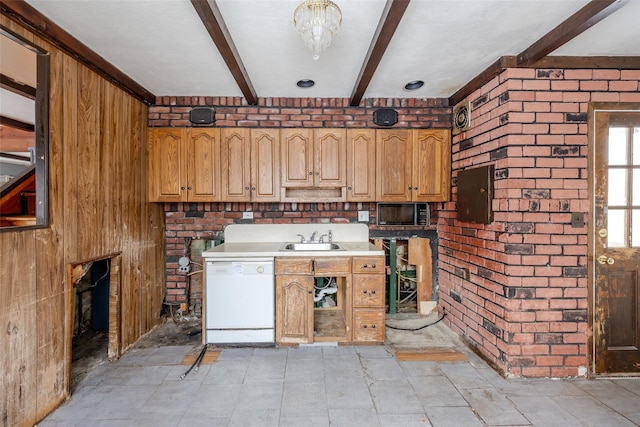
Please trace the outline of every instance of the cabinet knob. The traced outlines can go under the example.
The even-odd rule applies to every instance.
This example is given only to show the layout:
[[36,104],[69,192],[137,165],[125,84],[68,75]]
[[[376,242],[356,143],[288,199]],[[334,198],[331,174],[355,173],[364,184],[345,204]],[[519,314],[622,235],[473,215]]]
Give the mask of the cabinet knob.
[[310,176],[313,175],[313,172],[310,171],[309,174]]
[[363,289],[363,293],[366,294],[367,292],[367,290],[365,289]]
[[418,190],[418,187],[414,187],[414,190]]
[[363,325],[363,328],[366,329],[367,327],[367,325]]
[[368,264],[364,264],[363,267],[364,268],[368,268]]
[[251,187],[251,190],[254,191],[256,190],[256,187]]
[[246,190],[248,191],[250,188],[249,186],[246,186],[245,189]]
[[346,188],[350,191],[353,189],[351,188],[353,187],[349,186]]
[[376,264],[372,264],[371,268],[372,266],[372,268],[376,268]]
[[185,190],[185,187],[183,186],[180,187],[181,190]]
[[376,291],[374,290],[371,291],[372,294],[376,294]]
[[319,172],[316,172],[315,175],[318,176],[319,176]]
[[372,325],[371,328],[374,329],[377,327],[374,325]]

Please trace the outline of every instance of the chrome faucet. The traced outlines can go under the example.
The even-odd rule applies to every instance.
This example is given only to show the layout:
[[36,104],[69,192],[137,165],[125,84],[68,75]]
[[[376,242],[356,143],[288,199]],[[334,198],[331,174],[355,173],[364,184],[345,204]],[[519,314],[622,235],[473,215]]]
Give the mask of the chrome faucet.
[[303,237],[305,236],[301,234],[297,234],[297,236],[300,236],[300,243],[305,243],[306,241],[305,237]]
[[319,243],[323,243],[324,241],[324,237],[327,236],[328,236],[328,242],[331,243],[332,243],[332,231],[330,230],[328,230],[328,234],[324,234],[320,236]]
[[310,239],[308,240],[311,242],[315,242],[315,236],[317,235],[317,231],[314,231],[311,235]]

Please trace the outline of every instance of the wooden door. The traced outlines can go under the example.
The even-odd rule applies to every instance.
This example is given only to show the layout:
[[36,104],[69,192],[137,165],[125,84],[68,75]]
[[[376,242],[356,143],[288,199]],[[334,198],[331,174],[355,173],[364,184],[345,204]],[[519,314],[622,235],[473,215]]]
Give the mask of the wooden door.
[[314,129],[314,185],[317,187],[344,187],[346,184],[346,131],[343,129]]
[[276,342],[281,343],[309,343],[313,341],[313,292],[314,280],[313,276],[307,275],[276,275]]
[[220,146],[219,129],[205,128],[194,128],[187,131],[187,174],[188,178],[187,195],[187,200],[197,202],[208,202],[220,200]]
[[375,129],[347,129],[347,192],[346,196],[348,201],[363,201],[361,202],[375,201],[376,195],[375,191],[376,169],[376,150]]
[[280,129],[253,129],[251,132],[251,200],[263,202],[272,202],[280,200],[280,172],[279,165]]
[[149,133],[149,198],[151,202],[177,202],[186,201],[187,196],[186,149],[183,143],[183,130],[172,128],[150,128]]
[[590,115],[595,121],[594,195],[592,240],[593,276],[594,281],[593,342],[595,349],[594,374],[640,373],[640,111],[631,112],[598,110],[596,106]]
[[413,141],[414,153],[412,170],[413,174],[412,180],[414,189],[412,195],[413,201],[428,202],[441,202],[449,200],[450,190],[450,166],[451,162],[450,131],[446,129],[417,130],[413,132]]
[[231,202],[250,201],[250,129],[246,128],[222,128],[221,133],[221,178],[222,200]]
[[312,137],[313,133],[311,129],[281,129],[281,183],[283,187],[312,187],[314,182],[313,169],[313,141]]
[[385,202],[402,202],[411,201],[411,195],[413,190],[412,177],[413,152],[412,147],[411,135],[409,130],[395,129],[391,130],[376,130],[376,147],[377,165],[376,188],[378,201]]

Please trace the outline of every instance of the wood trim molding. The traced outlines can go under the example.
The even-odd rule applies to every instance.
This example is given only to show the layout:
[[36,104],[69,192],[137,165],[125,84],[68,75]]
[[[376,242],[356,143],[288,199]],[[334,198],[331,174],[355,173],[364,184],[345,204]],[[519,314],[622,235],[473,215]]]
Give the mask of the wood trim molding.
[[350,98],[350,105],[355,107],[359,105],[369,84],[401,20],[411,0],[387,0],[382,16],[359,75],[354,89]]
[[516,56],[502,56],[456,92],[449,98],[449,105],[454,106],[463,100],[475,90],[483,85],[501,73],[507,68],[516,67]]
[[247,101],[251,105],[257,105],[258,98],[231,37],[217,5],[214,0],[209,1],[205,0],[191,0],[192,4],[203,23],[212,40],[218,49],[222,57]]
[[636,70],[640,69],[640,56],[604,56],[582,57],[552,56],[545,56],[530,67],[533,68],[548,68],[571,69],[603,69]]
[[148,105],[152,105],[156,100],[154,95],[70,34],[23,0],[13,0],[11,1],[1,1],[0,6],[0,12],[15,20],[49,41],[128,93]]

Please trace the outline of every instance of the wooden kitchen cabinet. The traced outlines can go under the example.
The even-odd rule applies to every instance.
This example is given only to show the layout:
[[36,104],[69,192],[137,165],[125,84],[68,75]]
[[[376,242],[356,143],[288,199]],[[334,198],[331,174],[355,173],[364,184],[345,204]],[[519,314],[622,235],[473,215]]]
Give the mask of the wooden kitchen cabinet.
[[150,201],[155,202],[217,201],[221,199],[219,173],[220,151],[219,129],[207,128],[149,128],[149,193]]
[[222,200],[232,202],[252,201],[261,202],[268,202],[279,201],[280,196],[279,175],[279,129],[222,128],[221,133],[221,172]]
[[448,201],[450,192],[449,186],[450,178],[450,131],[446,129],[412,130],[392,129],[394,130],[378,130],[376,135],[377,163],[377,200],[383,202],[425,202]]
[[308,343],[313,342],[313,297],[314,277],[310,275],[276,275],[276,343]]
[[343,188],[346,184],[346,129],[282,129],[281,146],[281,185],[285,188]]
[[413,169],[413,179],[414,187],[413,200],[421,202],[437,202],[448,201],[450,197],[451,151],[451,138],[449,129],[426,129],[413,131],[414,158]]
[[383,343],[385,338],[385,262],[384,257],[353,257],[352,286],[353,291],[352,300],[352,322],[353,326],[352,341],[367,343]]
[[[275,261],[276,287],[276,342],[280,344],[296,344],[323,341],[372,343],[384,343],[385,327],[385,259],[381,256],[374,257],[277,257]],[[314,303],[314,296],[326,281],[335,281],[338,287],[334,305],[326,307]]]
[[296,344],[313,342],[313,295],[314,283],[312,258],[303,258],[294,257],[290,258],[275,258],[276,292],[276,342],[283,344]]
[[346,134],[347,140],[347,188],[346,197],[347,201],[367,202],[376,200],[376,131],[373,129],[348,129]]

